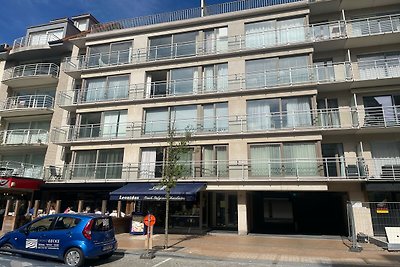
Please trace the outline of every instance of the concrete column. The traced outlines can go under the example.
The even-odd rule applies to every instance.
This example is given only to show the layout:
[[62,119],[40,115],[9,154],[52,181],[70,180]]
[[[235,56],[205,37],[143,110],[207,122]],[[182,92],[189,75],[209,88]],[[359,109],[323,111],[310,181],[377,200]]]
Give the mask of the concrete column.
[[4,217],[8,216],[9,211],[11,204],[11,200],[7,200],[6,205],[4,216]]
[[61,200],[57,200],[56,202],[56,206],[55,209],[56,213],[60,213],[61,204]]
[[121,216],[122,201],[118,201],[117,208],[117,218],[120,218]]
[[237,205],[238,219],[238,234],[241,235],[247,235],[248,233],[247,211],[247,197],[246,191],[238,191],[237,195],[237,199],[238,207]]
[[35,200],[34,205],[33,218],[37,217],[37,215],[39,207],[40,202],[39,200]]
[[83,206],[83,200],[79,200],[78,203],[78,208],[77,212],[79,213],[82,212]]
[[104,215],[105,214],[107,210],[107,200],[102,200],[102,204],[101,211]]

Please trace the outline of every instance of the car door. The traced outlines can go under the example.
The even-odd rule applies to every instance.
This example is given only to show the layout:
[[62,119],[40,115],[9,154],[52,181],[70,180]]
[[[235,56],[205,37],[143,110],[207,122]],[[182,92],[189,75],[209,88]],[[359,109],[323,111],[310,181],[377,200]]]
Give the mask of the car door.
[[52,255],[48,253],[48,247],[47,242],[51,234],[52,230],[56,217],[54,216],[47,216],[32,223],[26,227],[26,232],[23,239],[19,243],[20,249],[29,252],[42,254],[47,255]]
[[70,247],[72,241],[76,240],[76,234],[73,229],[80,223],[81,219],[74,217],[70,215],[66,215],[64,216],[58,216],[55,221],[54,226],[49,239],[48,240],[48,244],[52,244],[52,248],[51,253],[56,256],[62,256],[66,248]]

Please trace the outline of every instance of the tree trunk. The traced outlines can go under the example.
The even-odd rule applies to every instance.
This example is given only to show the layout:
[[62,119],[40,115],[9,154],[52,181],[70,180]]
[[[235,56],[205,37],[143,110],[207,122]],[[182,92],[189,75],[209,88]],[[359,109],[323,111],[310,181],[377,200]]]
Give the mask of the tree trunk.
[[165,236],[164,243],[164,249],[168,249],[168,237],[169,219],[169,208],[170,194],[170,190],[168,187],[166,190],[166,205],[165,222],[165,231],[164,238]]

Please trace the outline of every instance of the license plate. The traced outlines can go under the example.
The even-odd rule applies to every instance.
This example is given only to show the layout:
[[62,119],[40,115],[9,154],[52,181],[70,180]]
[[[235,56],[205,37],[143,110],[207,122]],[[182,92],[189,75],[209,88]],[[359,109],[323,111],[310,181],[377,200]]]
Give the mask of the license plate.
[[102,250],[104,251],[111,250],[113,247],[113,245],[106,245],[108,246],[104,246]]

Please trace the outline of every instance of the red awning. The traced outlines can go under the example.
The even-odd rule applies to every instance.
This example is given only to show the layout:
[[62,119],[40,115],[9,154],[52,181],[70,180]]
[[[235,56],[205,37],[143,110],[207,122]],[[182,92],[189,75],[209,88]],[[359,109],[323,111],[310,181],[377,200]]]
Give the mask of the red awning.
[[39,179],[22,178],[10,177],[1,177],[0,180],[0,189],[9,189],[30,190],[38,190],[43,183],[43,180]]

